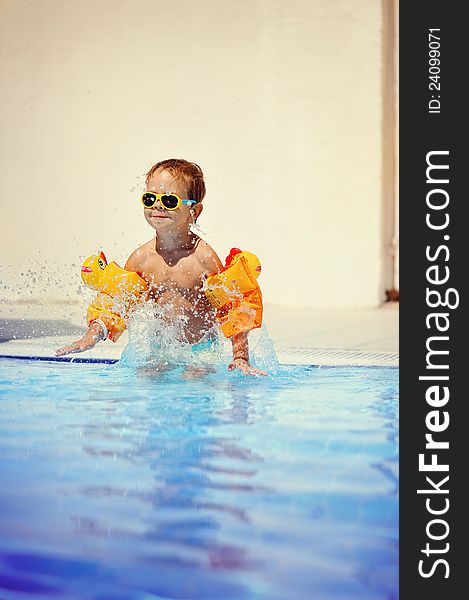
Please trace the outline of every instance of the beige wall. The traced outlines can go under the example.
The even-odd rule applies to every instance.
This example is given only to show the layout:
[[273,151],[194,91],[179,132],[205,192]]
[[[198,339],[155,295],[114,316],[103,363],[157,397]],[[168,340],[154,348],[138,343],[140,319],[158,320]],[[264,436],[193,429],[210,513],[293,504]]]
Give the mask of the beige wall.
[[200,224],[222,259],[233,245],[258,252],[263,264],[262,286],[268,303],[320,306],[377,306],[384,296],[383,199],[382,105],[383,7],[379,0],[180,0],[175,3],[159,0],[0,0],[1,43],[0,66],[0,141],[1,298],[34,297],[76,298],[80,284],[78,265],[83,257],[103,247],[109,258],[124,262],[132,250],[152,236],[138,203],[145,171],[157,160],[180,156],[199,163],[205,171],[208,191]]

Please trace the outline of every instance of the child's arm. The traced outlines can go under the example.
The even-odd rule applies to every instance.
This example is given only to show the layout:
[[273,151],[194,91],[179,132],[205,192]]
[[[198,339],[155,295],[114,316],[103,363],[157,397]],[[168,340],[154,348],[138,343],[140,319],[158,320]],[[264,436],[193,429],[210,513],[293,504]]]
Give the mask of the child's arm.
[[[267,375],[267,373],[250,365],[249,358],[248,332],[244,332],[232,335],[231,337],[233,353],[233,359],[227,368],[230,370],[238,370],[247,375],[255,375],[253,376]],[[220,272],[223,268],[223,265],[217,254],[211,249],[211,253],[206,253],[205,258],[205,265],[207,268],[206,275],[210,276]]]
[[[120,314],[113,312],[112,303],[110,296],[100,293],[92,304],[88,308],[88,318],[89,324],[88,329],[82,337],[70,345],[56,350],[55,356],[61,356],[72,353],[80,353],[91,349],[101,340],[107,339],[108,335],[115,341],[125,328],[125,324]],[[124,270],[137,272],[141,266],[142,258],[142,254],[141,249],[137,249],[132,254],[127,261]],[[108,321],[108,325],[104,322],[105,318],[102,311],[110,308],[111,313],[107,315]],[[109,333],[108,326],[110,328],[113,333]]]
[[249,360],[248,332],[243,332],[232,336],[233,359],[228,368],[230,370],[238,369],[245,374],[259,376],[268,374],[264,371],[256,368],[250,365]]
[[106,333],[103,326],[98,322],[94,321],[89,326],[87,331],[84,336],[70,345],[56,350],[55,355],[57,356],[61,356],[72,353],[79,353],[91,349],[101,340],[106,338]]

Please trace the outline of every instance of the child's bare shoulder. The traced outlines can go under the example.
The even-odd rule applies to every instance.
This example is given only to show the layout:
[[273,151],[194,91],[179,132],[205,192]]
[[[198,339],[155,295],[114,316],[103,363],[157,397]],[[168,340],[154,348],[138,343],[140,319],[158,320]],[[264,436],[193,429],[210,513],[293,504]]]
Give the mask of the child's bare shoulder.
[[222,262],[215,251],[208,243],[201,239],[197,245],[196,252],[197,258],[206,270],[208,274],[213,274],[219,272],[223,266]]
[[154,240],[150,240],[136,249],[129,257],[126,263],[125,268],[126,270],[135,271],[140,271],[146,259],[153,253],[155,253],[154,244]]

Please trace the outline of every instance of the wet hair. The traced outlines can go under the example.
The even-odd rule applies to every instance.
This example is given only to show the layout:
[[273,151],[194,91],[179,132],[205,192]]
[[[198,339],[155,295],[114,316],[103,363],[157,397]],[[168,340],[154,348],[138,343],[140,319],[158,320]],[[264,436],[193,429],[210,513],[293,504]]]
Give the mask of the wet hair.
[[146,175],[146,184],[156,171],[161,170],[168,171],[174,178],[178,182],[183,182],[187,190],[187,195],[188,199],[192,199],[202,203],[206,190],[202,169],[196,164],[183,159],[166,159],[153,165]]

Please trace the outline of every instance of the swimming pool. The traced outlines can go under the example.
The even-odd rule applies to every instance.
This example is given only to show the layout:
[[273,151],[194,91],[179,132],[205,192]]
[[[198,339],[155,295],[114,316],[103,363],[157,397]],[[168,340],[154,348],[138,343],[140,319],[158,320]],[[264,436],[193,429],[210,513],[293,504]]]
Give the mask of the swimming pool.
[[177,370],[156,377],[147,371],[102,364],[74,364],[0,359],[0,598],[5,599],[38,597],[59,599],[142,600],[161,598],[294,600],[395,599],[398,595],[398,370],[393,368],[349,367],[322,368],[281,366],[278,375],[263,379],[246,378],[235,373],[209,374],[188,380]]

